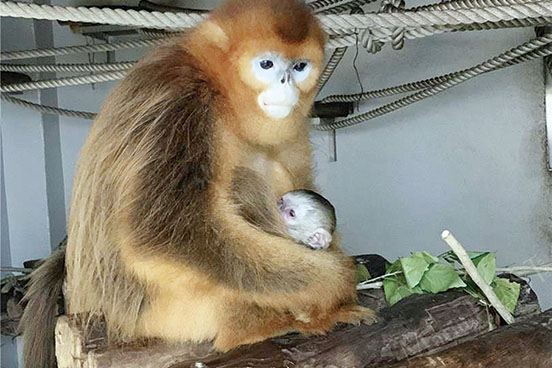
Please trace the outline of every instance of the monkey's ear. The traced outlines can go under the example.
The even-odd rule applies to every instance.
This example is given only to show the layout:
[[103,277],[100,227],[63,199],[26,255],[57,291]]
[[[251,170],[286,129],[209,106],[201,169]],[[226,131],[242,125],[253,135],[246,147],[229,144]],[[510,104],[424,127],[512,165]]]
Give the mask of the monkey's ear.
[[229,39],[227,33],[213,20],[209,19],[202,22],[199,26],[197,30],[202,37],[205,41],[213,46],[216,46],[225,51],[229,48]]
[[329,247],[332,240],[332,235],[328,231],[323,228],[316,228],[307,239],[307,245],[313,249],[318,250],[322,249],[326,249]]

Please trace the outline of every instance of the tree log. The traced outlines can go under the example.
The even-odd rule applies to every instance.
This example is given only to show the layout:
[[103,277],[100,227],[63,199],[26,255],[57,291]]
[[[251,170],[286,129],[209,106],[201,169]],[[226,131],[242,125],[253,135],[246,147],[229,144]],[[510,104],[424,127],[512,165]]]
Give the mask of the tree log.
[[[82,318],[74,316],[60,318],[56,329],[56,352],[59,368],[68,368],[141,367],[145,368],[234,367],[368,367],[394,363],[421,354],[432,354],[488,332],[491,318],[489,312],[469,295],[456,291],[432,295],[413,295],[390,307],[386,307],[382,290],[363,290],[359,294],[361,304],[378,311],[379,322],[373,325],[341,326],[324,336],[304,337],[297,334],[292,334],[253,345],[241,347],[224,354],[215,353],[209,344],[172,344],[151,342],[143,345],[107,346],[101,328],[91,332],[87,337],[82,334]],[[536,296],[524,282],[515,316],[534,314],[539,310]]]
[[432,354],[428,356],[416,358],[396,364],[388,368],[433,368],[437,367],[458,368],[518,368],[522,367],[529,368],[552,368],[552,308],[543,313],[513,324],[502,327],[439,353]]

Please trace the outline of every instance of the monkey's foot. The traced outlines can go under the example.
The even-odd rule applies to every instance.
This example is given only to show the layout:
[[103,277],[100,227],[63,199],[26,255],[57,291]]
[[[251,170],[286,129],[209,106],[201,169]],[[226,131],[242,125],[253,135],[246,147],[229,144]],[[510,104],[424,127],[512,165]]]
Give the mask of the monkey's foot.
[[295,330],[293,328],[276,325],[268,325],[262,326],[263,321],[258,321],[262,328],[258,329],[254,328],[247,330],[238,331],[238,330],[227,331],[224,333],[219,333],[215,339],[213,344],[215,349],[218,351],[225,352],[242,345],[247,345],[257,343],[273,337],[284,335]]
[[254,305],[241,305],[233,314],[229,315],[225,323],[218,332],[214,342],[214,346],[216,350],[225,352],[238,346],[252,344],[274,337],[286,334],[295,330],[293,324],[295,318],[292,314],[279,312],[268,308],[264,308]]
[[376,313],[372,310],[368,308],[357,305],[350,305],[342,308],[338,311],[335,317],[337,322],[359,325],[363,323],[368,325],[377,322],[377,317]]
[[298,331],[307,336],[316,335],[322,335],[333,329],[334,326],[338,323],[342,323],[360,325],[361,323],[372,324],[377,321],[377,315],[371,309],[357,305],[347,305],[334,312],[327,314],[320,314],[307,316],[302,314],[295,314],[295,327]]

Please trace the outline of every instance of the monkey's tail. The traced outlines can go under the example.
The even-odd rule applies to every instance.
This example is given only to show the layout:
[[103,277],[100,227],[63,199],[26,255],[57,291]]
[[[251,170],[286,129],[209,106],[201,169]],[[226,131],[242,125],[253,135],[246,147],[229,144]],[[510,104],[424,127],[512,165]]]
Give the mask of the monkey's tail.
[[61,294],[65,273],[65,246],[56,250],[31,274],[29,286],[24,299],[28,301],[19,324],[19,331],[23,332],[24,340],[24,350],[23,354],[26,368],[36,367],[53,368],[57,366],[55,354],[55,326],[58,313],[58,301]]

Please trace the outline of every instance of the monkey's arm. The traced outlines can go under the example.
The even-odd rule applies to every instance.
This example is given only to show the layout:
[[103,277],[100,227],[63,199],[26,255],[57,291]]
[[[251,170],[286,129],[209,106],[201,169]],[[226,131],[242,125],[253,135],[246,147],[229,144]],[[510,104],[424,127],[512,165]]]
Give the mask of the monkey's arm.
[[[121,217],[126,221],[118,226],[124,233],[125,245],[134,249],[141,259],[151,257],[159,267],[163,262],[184,266],[183,270],[191,268],[200,272],[214,282],[240,293],[261,305],[291,310],[332,309],[339,305],[353,302],[356,296],[352,261],[339,251],[316,252],[299,245],[286,237],[272,235],[254,226],[241,216],[232,196],[231,188],[209,178],[209,172],[201,162],[191,163],[186,156],[169,163],[166,157],[162,160],[156,159],[134,176],[137,187],[128,187],[129,196],[135,196],[127,216]],[[148,283],[165,283],[165,277],[162,273],[158,280],[155,273],[143,274]],[[193,159],[209,156],[205,153],[191,156]],[[149,185],[159,180],[160,185]],[[269,206],[276,209],[275,201]],[[189,276],[183,273],[183,281]],[[269,200],[265,199],[260,202],[266,204]]]
[[265,232],[278,236],[289,238],[287,231],[277,207],[277,199],[272,190],[262,178],[254,170],[241,166],[239,166],[234,169],[232,180],[232,196],[237,208],[238,214],[250,223]]

